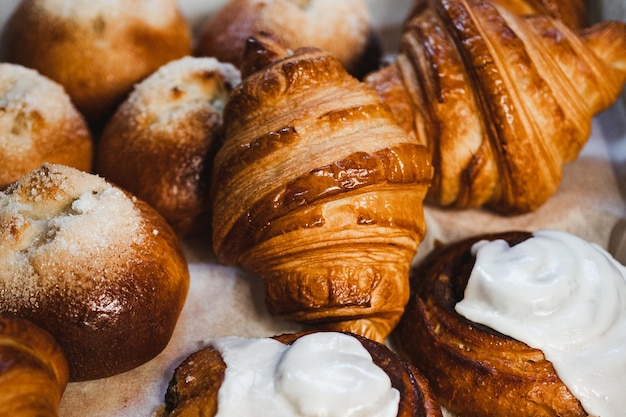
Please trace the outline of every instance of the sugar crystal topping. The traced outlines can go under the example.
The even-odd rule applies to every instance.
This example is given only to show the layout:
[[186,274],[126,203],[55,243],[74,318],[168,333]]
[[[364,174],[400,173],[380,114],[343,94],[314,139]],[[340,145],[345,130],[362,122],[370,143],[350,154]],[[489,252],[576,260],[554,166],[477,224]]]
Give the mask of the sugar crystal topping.
[[143,241],[142,219],[132,200],[119,189],[112,186],[99,177],[63,166],[46,164],[0,193],[0,311],[18,311],[24,308],[37,309],[41,301],[56,294],[62,297],[80,294],[123,278],[124,274],[120,273]]

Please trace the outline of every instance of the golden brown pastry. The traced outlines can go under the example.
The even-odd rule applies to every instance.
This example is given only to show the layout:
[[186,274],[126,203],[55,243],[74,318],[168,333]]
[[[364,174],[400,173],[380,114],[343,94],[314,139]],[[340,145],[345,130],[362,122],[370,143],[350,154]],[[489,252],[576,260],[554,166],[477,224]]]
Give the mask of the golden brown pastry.
[[240,82],[239,70],[229,64],[221,63],[213,58],[195,58],[188,57],[168,63],[137,85],[129,97],[119,108],[105,127],[99,141],[96,165],[97,172],[152,205],[170,224],[179,235],[206,230],[206,225],[210,224],[210,204],[208,200],[208,191],[213,158],[217,146],[221,141],[223,107],[232,88]]
[[142,0],[129,2],[122,0],[105,1],[75,0],[60,2],[56,0],[23,0],[9,18],[0,41],[0,53],[2,60],[33,68],[64,86],[76,106],[92,124],[99,124],[107,119],[132,88],[134,84],[150,74],[163,64],[191,53],[191,31],[178,8],[176,0]]
[[0,248],[0,313],[11,313],[30,320],[50,333],[61,346],[70,366],[70,378],[75,381],[104,377],[128,370],[145,362],[157,355],[168,343],[186,296],[189,283],[188,268],[177,237],[162,217],[146,203],[107,183],[100,177],[60,165],[44,164],[0,193]]
[[[216,415],[218,404],[218,392],[224,379],[226,369],[226,365],[218,349],[209,345],[186,358],[177,368],[169,385],[165,398],[165,404],[159,417],[170,417],[188,415],[200,415],[209,417]],[[399,391],[400,395],[397,417],[441,417],[441,408],[434,398],[428,382],[417,370],[414,366],[402,360],[386,346],[363,337],[349,334],[357,339],[372,357],[373,362],[385,372],[391,380],[391,385]],[[297,340],[312,332],[304,332],[293,334],[283,334],[274,338],[284,344],[291,345]]]
[[544,15],[519,16],[483,0],[434,0],[419,2],[403,36],[401,52],[393,63],[368,77],[367,82],[377,89],[402,126],[430,149],[435,175],[427,199],[430,203],[445,207],[461,208],[486,206],[501,213],[512,214],[532,211],[542,205],[559,188],[563,165],[575,159],[589,137],[593,116],[610,106],[621,93],[626,77],[626,22],[605,22],[575,33],[562,22]]
[[404,314],[393,335],[398,351],[418,368],[428,379],[437,398],[443,406],[465,417],[521,416],[546,417],[578,417],[587,416],[579,401],[561,381],[554,368],[541,351],[480,324],[469,321],[454,310],[456,303],[462,299],[475,259],[471,251],[472,244],[480,240],[504,239],[512,245],[531,237],[530,233],[516,231],[498,234],[478,236],[437,248],[411,272],[411,297]]
[[60,85],[33,70],[14,64],[0,63],[0,190],[22,177],[45,162],[64,164],[85,171],[90,171],[92,164],[92,137],[83,118],[71,102],[69,97]]
[[382,52],[378,34],[374,31],[368,7],[364,0],[230,0],[206,20],[200,30],[195,50],[196,55],[213,56],[222,61],[230,62],[237,66],[241,65],[246,42],[249,37],[264,33],[272,34],[286,47],[293,49],[301,47],[317,47],[330,52],[355,76],[362,76],[378,67]]
[[585,0],[491,0],[493,3],[498,4],[519,15],[528,14],[541,14],[548,15],[560,20],[571,28],[582,28],[589,25],[589,18],[586,7]]
[[14,317],[0,315],[0,415],[15,417],[58,417],[59,403],[68,382],[68,366],[64,355],[56,341],[45,331],[26,320]]
[[408,294],[408,268],[425,231],[422,204],[432,173],[426,149],[410,138],[398,127],[374,90],[347,74],[339,62],[327,53],[317,49],[303,48],[290,53],[268,38],[250,41],[241,85],[233,90],[224,111],[225,142],[216,155],[213,176],[213,248],[223,264],[241,265],[264,279],[269,310],[289,319],[338,330],[350,331],[380,341],[385,338],[402,313]]

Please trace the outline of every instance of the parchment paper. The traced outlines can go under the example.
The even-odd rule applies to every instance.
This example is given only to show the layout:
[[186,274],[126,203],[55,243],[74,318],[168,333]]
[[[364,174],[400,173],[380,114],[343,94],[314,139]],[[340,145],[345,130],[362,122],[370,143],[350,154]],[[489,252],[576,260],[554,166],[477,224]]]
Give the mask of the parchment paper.
[[[169,345],[157,358],[136,369],[120,375],[100,380],[69,384],[62,401],[60,413],[61,417],[129,417],[150,416],[163,401],[166,388],[175,368],[186,356],[202,347],[204,339],[232,335],[251,337],[262,337],[299,330],[301,326],[272,317],[266,310],[262,285],[259,279],[239,269],[220,266],[215,261],[208,242],[196,238],[183,241],[191,275],[191,285],[187,301]],[[577,161],[565,167],[562,185],[556,194],[536,212],[516,217],[502,217],[483,210],[449,211],[425,207],[428,231],[414,262],[419,261],[438,241],[447,242],[478,233],[515,229],[534,230],[549,228],[561,229],[578,235],[613,251],[626,264],[626,241],[623,237],[626,226],[626,113],[623,101],[618,101],[614,106],[594,119],[592,136]],[[411,4],[411,0],[369,0],[373,14],[381,31],[386,37],[386,47],[392,46],[400,24]],[[226,0],[187,0],[180,2],[182,10],[195,27],[209,14]],[[607,10],[612,10],[611,16],[625,12],[625,0],[608,0],[601,2],[590,2],[595,16],[606,17]],[[18,0],[1,0],[0,5],[0,25],[4,22],[8,14],[14,7]]]

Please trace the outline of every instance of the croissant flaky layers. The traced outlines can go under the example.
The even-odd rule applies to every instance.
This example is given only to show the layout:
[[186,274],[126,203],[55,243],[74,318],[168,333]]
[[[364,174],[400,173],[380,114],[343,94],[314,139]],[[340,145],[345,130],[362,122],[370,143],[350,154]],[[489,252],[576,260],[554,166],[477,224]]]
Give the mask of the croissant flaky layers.
[[318,49],[303,48],[291,53],[267,36],[249,41],[243,66],[243,82],[232,92],[224,112],[225,141],[215,158],[212,192],[214,204],[213,245],[219,260],[226,264],[239,264],[261,276],[265,283],[268,306],[272,312],[296,321],[310,323],[335,330],[348,331],[382,341],[398,320],[408,299],[408,269],[425,232],[422,203],[432,176],[428,152],[397,125],[375,91],[349,75],[335,58]]
[[506,215],[534,211],[556,192],[561,180],[562,166],[576,158],[590,135],[593,116],[610,106],[621,93],[626,77],[626,22],[606,22],[575,32],[563,22],[541,14],[520,16],[485,0],[423,0],[417,2],[412,15],[407,21],[399,55],[393,63],[368,76],[366,81],[379,92],[405,130],[416,136],[431,152],[435,176],[427,197],[427,202],[446,207],[463,208],[487,206]]

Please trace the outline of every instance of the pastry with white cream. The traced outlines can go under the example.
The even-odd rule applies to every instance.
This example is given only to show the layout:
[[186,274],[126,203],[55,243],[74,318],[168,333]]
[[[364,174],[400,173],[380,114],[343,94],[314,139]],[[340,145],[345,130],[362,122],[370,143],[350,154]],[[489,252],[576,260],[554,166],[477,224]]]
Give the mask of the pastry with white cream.
[[178,366],[168,388],[161,416],[199,415],[224,417],[229,416],[266,415],[285,417],[322,416],[333,417],[356,416],[380,417],[441,416],[441,409],[433,399],[428,383],[413,366],[401,360],[384,345],[362,337],[340,332],[305,332],[266,338],[225,337],[209,340],[206,347],[192,354]]
[[400,350],[427,376],[440,403],[463,416],[618,416],[626,406],[622,392],[626,378],[626,350],[623,343],[626,337],[626,268],[599,246],[562,231],[544,230],[532,233],[512,232],[474,237],[438,248],[413,270],[411,279],[412,295],[404,315],[394,334]]

